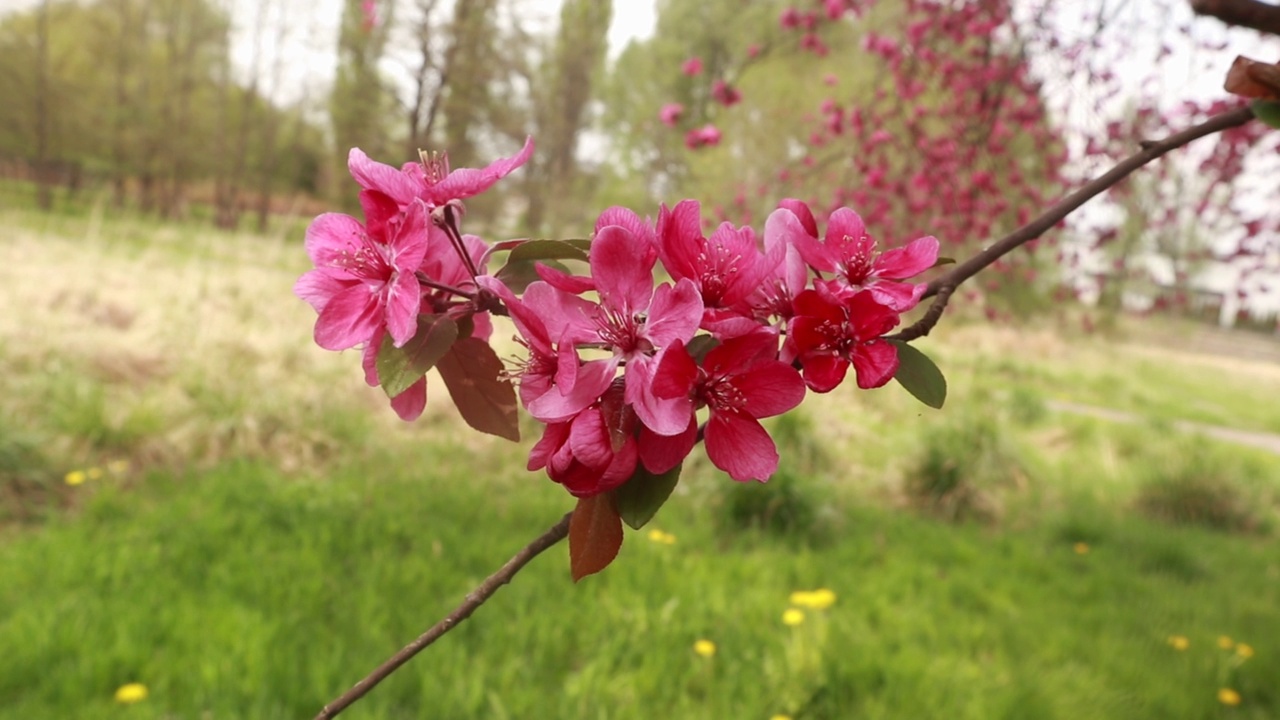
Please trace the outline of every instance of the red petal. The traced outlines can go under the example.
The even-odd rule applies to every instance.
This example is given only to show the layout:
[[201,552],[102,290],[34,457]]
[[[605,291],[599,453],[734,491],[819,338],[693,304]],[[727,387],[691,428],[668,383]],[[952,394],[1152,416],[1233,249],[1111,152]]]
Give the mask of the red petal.
[[653,294],[652,265],[638,261],[644,254],[643,242],[628,230],[619,226],[608,226],[600,231],[592,242],[589,257],[591,273],[601,297],[601,304],[613,310],[629,314],[647,309]]
[[697,437],[697,418],[691,416],[689,424],[685,431],[679,434],[668,436],[659,435],[642,426],[638,443],[640,461],[649,472],[656,474],[662,474],[672,469],[687,457],[696,443]]
[[858,387],[865,389],[870,389],[883,386],[894,376],[899,366],[897,348],[887,341],[877,340],[858,345],[853,352],[852,362],[856,371]]
[[701,298],[695,285],[689,279],[680,279],[674,287],[664,283],[653,292],[652,301],[648,306],[648,317],[642,334],[658,348],[666,347],[678,340],[686,342],[696,333],[702,318],[703,306]]
[[776,471],[779,458],[774,442],[758,421],[752,418],[734,413],[718,413],[713,411],[706,428],[705,439],[707,453],[713,464],[726,472],[735,480],[766,480]]
[[423,413],[427,401],[426,380],[424,376],[390,401],[393,409],[401,419],[407,422],[415,420]]
[[357,284],[334,296],[320,313],[314,331],[315,342],[322,348],[330,350],[344,350],[369,340],[382,326],[383,314],[375,296],[365,284]]
[[906,246],[886,251],[874,262],[873,273],[880,278],[891,279],[905,279],[910,278],[932,267],[936,263],[939,250],[939,241],[930,235],[913,241]]
[[788,364],[778,361],[769,361],[755,366],[749,371],[733,379],[730,383],[743,394],[746,404],[743,409],[749,415],[756,418],[768,417],[784,413],[799,405],[805,394],[805,384],[798,371]]
[[836,355],[826,354],[816,354],[802,358],[803,368],[803,377],[807,386],[814,391],[820,393],[830,392],[842,382],[848,370],[849,363]]

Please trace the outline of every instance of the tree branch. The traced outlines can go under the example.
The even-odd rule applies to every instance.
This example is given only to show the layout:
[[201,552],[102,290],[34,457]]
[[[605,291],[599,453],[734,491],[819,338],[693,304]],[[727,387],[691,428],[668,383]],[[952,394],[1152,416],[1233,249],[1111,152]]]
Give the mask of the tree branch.
[[1280,6],[1254,0],[1190,0],[1190,6],[1196,14],[1214,17],[1229,25],[1251,28],[1262,32],[1280,35]]
[[564,515],[561,520],[518,552],[498,570],[473,590],[455,610],[416,639],[399,651],[349,690],[325,706],[317,716],[315,720],[330,720],[364,696],[378,684],[421,651],[465,620],[500,588],[511,581],[514,576],[535,557],[567,536],[571,516],[571,512]]
[[924,298],[937,296],[922,319],[889,338],[904,341],[910,341],[927,335],[940,319],[952,292],[961,284],[1016,248],[1042,235],[1089,200],[1115,185],[1136,170],[1171,151],[1202,137],[1247,123],[1254,117],[1250,107],[1243,107],[1213,117],[1202,123],[1158,141],[1145,141],[1141,143],[1141,151],[1121,161],[1109,171],[1064,198],[1040,216],[996,242],[942,276],[929,283]]

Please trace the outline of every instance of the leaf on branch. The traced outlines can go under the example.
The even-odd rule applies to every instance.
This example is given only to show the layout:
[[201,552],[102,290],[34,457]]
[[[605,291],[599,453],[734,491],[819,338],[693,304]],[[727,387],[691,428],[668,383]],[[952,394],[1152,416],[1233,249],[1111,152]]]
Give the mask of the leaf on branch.
[[402,347],[396,349],[389,334],[384,335],[376,360],[376,367],[380,384],[388,398],[395,398],[411,386],[440,361],[454,343],[459,335],[456,323],[449,316],[421,314],[417,318],[418,328],[416,334]]
[[944,376],[934,362],[913,346],[901,341],[889,341],[898,349],[899,367],[894,377],[897,381],[921,402],[936,409],[942,409],[946,398],[947,388]]
[[641,464],[637,464],[635,474],[614,492],[615,505],[622,519],[632,528],[638,530],[648,523],[669,498],[678,482],[682,467],[681,463],[665,473],[655,475],[646,470]]
[[946,265],[955,264],[956,260],[950,257],[939,256],[931,267],[934,268]]
[[1255,100],[1250,104],[1255,117],[1270,127],[1280,129],[1280,102],[1276,101],[1260,100]]
[[453,400],[464,420],[474,429],[514,441],[519,441],[519,434],[516,395],[511,383],[502,377],[503,365],[493,349],[484,341],[469,337],[457,341],[437,364],[437,368]]
[[720,344],[720,341],[710,335],[697,335],[688,342],[686,349],[699,365],[701,364],[709,352]]
[[588,240],[529,240],[521,243],[512,249],[504,266],[496,273],[496,277],[517,293],[522,292],[525,286],[538,279],[535,268],[536,262],[542,262],[562,270],[566,268],[556,260],[577,260],[585,262],[588,258],[587,250]]
[[569,537],[571,572],[574,582],[604,569],[616,558],[623,540],[622,520],[615,506],[612,494],[602,493],[588,497],[580,498],[570,520]]

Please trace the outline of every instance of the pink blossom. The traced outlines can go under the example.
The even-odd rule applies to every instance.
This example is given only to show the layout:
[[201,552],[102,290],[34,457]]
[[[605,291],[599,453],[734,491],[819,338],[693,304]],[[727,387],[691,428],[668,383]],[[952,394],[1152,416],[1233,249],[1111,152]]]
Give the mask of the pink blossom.
[[779,25],[784,29],[793,29],[798,27],[801,23],[801,15],[798,9],[794,7],[787,7],[782,12],[779,18]]
[[447,152],[424,154],[421,162],[405,164],[399,169],[372,160],[356,147],[349,152],[348,167],[350,172],[362,188],[379,192],[393,199],[402,210],[414,199],[420,199],[427,203],[429,211],[454,200],[464,200],[486,191],[498,181],[528,161],[534,149],[533,139],[529,136],[520,152],[513,156],[499,159],[480,169],[462,168],[450,169]]
[[741,101],[742,97],[741,92],[721,79],[717,79],[712,85],[711,96],[714,100],[727,107],[731,106]]
[[722,135],[720,130],[713,125],[707,124],[705,126],[691,130],[686,134],[685,141],[686,146],[692,149],[696,149],[708,145],[716,145],[720,142]]
[[703,63],[700,57],[695,56],[688,59],[682,64],[682,72],[688,76],[698,76],[703,70]]
[[[663,351],[654,380],[654,393],[660,397],[686,401],[690,428],[694,422],[694,410],[708,406],[710,414],[705,433],[707,454],[714,464],[736,480],[766,480],[776,471],[779,458],[774,443],[758,419],[783,413],[795,407],[804,399],[805,385],[795,368],[777,359],[777,335],[764,329],[727,340],[708,353],[700,368],[680,342]],[[648,435],[642,430],[640,451],[642,460],[651,472],[661,472],[664,466],[674,467],[672,460],[687,453],[697,435],[688,432],[667,440]]]
[[860,216],[849,208],[840,208],[831,215],[823,243],[811,237],[798,238],[796,244],[804,260],[817,271],[837,273],[834,280],[819,284],[820,290],[842,295],[850,295],[864,288],[870,290],[876,301],[901,313],[917,305],[926,285],[899,282],[923,272],[936,264],[939,242],[931,236],[920,238],[903,247],[876,254],[876,243],[869,235]]
[[371,31],[377,24],[376,4],[375,0],[362,0],[360,8],[362,17],[362,29],[365,33]]
[[855,368],[858,387],[865,389],[879,387],[888,382],[898,370],[897,348],[880,337],[898,325],[899,313],[877,302],[870,291],[862,291],[846,298],[827,296],[813,290],[806,290],[797,297],[794,306],[795,315],[789,323],[789,333],[783,357],[798,359],[802,365],[805,382],[810,389],[820,393],[828,392],[841,383],[851,363]]
[[294,293],[312,305],[319,313],[314,334],[316,343],[325,349],[342,350],[366,342],[385,329],[397,347],[404,345],[416,332],[421,292],[415,273],[427,250],[426,213],[422,203],[412,202],[403,221],[394,223],[380,222],[376,227],[382,233],[375,235],[353,217],[335,213],[321,214],[307,229],[306,249],[316,267],[302,276],[295,285]]
[[566,421],[548,424],[542,437],[531,450],[527,468],[532,471],[545,468],[550,478],[564,486],[573,496],[586,497],[609,491],[623,484],[634,473],[639,451],[635,437],[635,414],[622,401],[623,389],[615,382],[599,401]]
[[674,127],[678,122],[684,111],[684,105],[677,103],[668,103],[663,106],[660,111],[659,116],[661,122],[669,127]]

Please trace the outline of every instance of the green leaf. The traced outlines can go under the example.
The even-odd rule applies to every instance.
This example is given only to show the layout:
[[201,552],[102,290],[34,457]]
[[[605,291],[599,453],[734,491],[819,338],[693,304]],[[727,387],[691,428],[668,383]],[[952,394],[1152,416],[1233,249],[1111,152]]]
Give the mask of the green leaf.
[[668,499],[678,482],[682,467],[680,464],[665,473],[656,475],[646,470],[643,465],[637,464],[636,470],[629,480],[614,492],[616,508],[624,521],[632,528],[638,530],[647,524]]
[[686,346],[686,349],[699,365],[702,363],[709,352],[720,344],[720,341],[710,335],[699,335],[692,338]]
[[931,267],[935,267],[934,268],[942,266],[956,263],[956,259],[949,257],[939,256]]
[[590,497],[580,498],[570,520],[569,543],[572,579],[576,582],[607,567],[616,557],[623,541],[622,523],[611,494],[602,493]]
[[389,334],[384,335],[376,360],[376,367],[380,384],[387,396],[392,399],[401,394],[417,381],[445,355],[458,337],[458,329],[456,324],[449,316],[421,314],[417,318],[418,329],[413,338],[400,348],[395,347]]
[[890,340],[898,350],[899,368],[894,376],[896,380],[921,402],[936,409],[941,409],[945,401],[947,389],[945,378],[937,366],[928,357],[913,346],[903,342]]
[[554,260],[544,260],[542,261],[524,261],[514,264],[508,263],[495,275],[514,293],[519,294],[524,292],[528,285],[540,279],[536,269],[536,263],[540,262],[568,274],[570,270],[561,262]]
[[437,364],[437,369],[463,419],[474,429],[514,441],[519,441],[517,406],[515,391],[510,382],[502,377],[503,364],[494,351],[485,341],[469,337],[457,341]]
[[1258,99],[1251,102],[1251,108],[1255,116],[1264,123],[1273,128],[1280,129],[1280,101]]
[[590,242],[583,240],[527,240],[512,249],[505,264],[495,275],[514,292],[521,293],[528,284],[538,279],[535,266],[537,262],[542,262],[567,272],[567,268],[555,261],[560,260],[573,260],[586,261],[588,257],[586,248],[580,244]]

